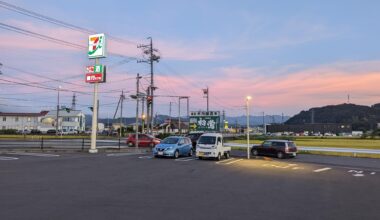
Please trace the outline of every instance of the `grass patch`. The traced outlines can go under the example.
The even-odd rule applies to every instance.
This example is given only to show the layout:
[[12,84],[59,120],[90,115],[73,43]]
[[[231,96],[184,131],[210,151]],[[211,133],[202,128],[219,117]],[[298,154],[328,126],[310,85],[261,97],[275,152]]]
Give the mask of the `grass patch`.
[[335,156],[343,156],[350,157],[367,158],[373,158],[380,159],[380,154],[372,154],[360,153],[356,153],[338,152],[333,152],[315,151],[300,151],[297,153],[302,154],[320,155]]
[[[298,137],[294,138],[294,140],[297,146],[324,147],[333,147],[346,148],[369,149],[380,149],[380,139],[371,139],[349,138],[338,138],[334,137],[328,138],[317,138],[313,137],[309,138],[305,137]],[[246,140],[230,140],[226,142],[245,144],[247,143]],[[250,143],[255,144],[262,143],[262,141],[258,140],[251,140]]]
[[[61,135],[63,136],[57,135],[59,136],[53,135],[11,135],[0,135],[0,140],[3,139],[14,139],[18,140],[27,139],[42,139],[40,138],[49,139],[89,139],[92,137],[89,135]],[[104,136],[98,135],[97,138],[100,139],[118,139],[118,137],[112,136]],[[127,137],[122,137],[122,139],[125,138]]]

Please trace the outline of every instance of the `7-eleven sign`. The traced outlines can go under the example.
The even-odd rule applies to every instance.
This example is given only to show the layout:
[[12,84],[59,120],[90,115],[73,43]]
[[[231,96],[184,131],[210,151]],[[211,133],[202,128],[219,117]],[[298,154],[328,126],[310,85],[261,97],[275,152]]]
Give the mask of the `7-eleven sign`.
[[89,36],[88,47],[88,56],[90,59],[95,58],[102,58],[106,57],[106,46],[105,35],[103,34],[94,34],[96,35],[91,35]]

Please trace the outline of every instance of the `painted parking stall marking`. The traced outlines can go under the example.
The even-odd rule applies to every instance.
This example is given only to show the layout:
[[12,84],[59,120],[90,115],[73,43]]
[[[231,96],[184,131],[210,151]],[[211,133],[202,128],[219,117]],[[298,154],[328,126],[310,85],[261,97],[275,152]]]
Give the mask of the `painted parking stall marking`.
[[195,160],[197,160],[197,158],[188,157],[186,158],[181,158],[175,159],[175,161],[182,162],[187,162]]
[[267,164],[262,164],[263,167],[268,167],[282,169],[289,169],[296,170],[305,169],[301,167],[300,167],[296,164],[292,164],[280,165],[269,163],[265,163]]
[[107,154],[107,156],[112,157],[128,156],[141,155],[142,155],[145,153],[110,153],[112,154]]
[[234,160],[223,164],[225,164],[227,165],[239,162],[243,160],[244,159],[236,159],[238,160]]
[[228,159],[216,162],[216,164],[223,164],[227,162],[235,160],[235,158],[230,158]]
[[0,156],[0,160],[6,161],[13,160],[18,160],[19,158],[14,157],[10,157]]
[[43,157],[58,157],[61,156],[56,154],[52,154],[36,153],[8,153],[6,154],[12,155],[27,156]]
[[317,169],[313,171],[313,172],[317,173],[327,171],[332,169],[328,167],[324,167],[326,168]]
[[154,157],[152,156],[140,156],[137,158],[142,159],[151,159]]
[[352,174],[352,176],[357,177],[364,177],[365,176],[364,171],[360,170],[350,170],[347,172]]

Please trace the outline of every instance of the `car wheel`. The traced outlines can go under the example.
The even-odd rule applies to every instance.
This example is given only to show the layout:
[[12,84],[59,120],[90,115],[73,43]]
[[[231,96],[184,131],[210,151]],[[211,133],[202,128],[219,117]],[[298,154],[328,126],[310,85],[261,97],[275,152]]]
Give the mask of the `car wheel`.
[[278,152],[277,154],[277,158],[282,159],[284,158],[284,154],[282,152]]
[[128,146],[131,147],[135,146],[134,145],[132,142],[128,142]]
[[252,155],[254,156],[258,156],[258,152],[255,148],[253,151],[252,149]]
[[190,157],[194,156],[193,155],[193,152],[191,148],[188,155]]
[[175,159],[179,158],[179,152],[177,151],[175,151],[174,156]]
[[229,152],[225,152],[224,155],[225,159],[229,159],[230,156]]
[[202,157],[198,157],[199,161],[200,160],[204,159]]
[[216,158],[217,161],[220,161],[221,159],[221,157],[220,152]]

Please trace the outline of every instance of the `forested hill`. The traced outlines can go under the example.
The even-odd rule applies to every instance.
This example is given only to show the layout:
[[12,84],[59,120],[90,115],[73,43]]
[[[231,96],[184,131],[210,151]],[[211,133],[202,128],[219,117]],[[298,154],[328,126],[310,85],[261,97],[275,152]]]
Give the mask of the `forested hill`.
[[285,122],[285,124],[308,124],[313,122],[316,123],[347,123],[352,124],[354,130],[368,130],[376,128],[376,124],[380,122],[380,103],[371,106],[367,106],[351,104],[346,104],[323,106],[325,107],[312,108],[307,111],[302,111]]

